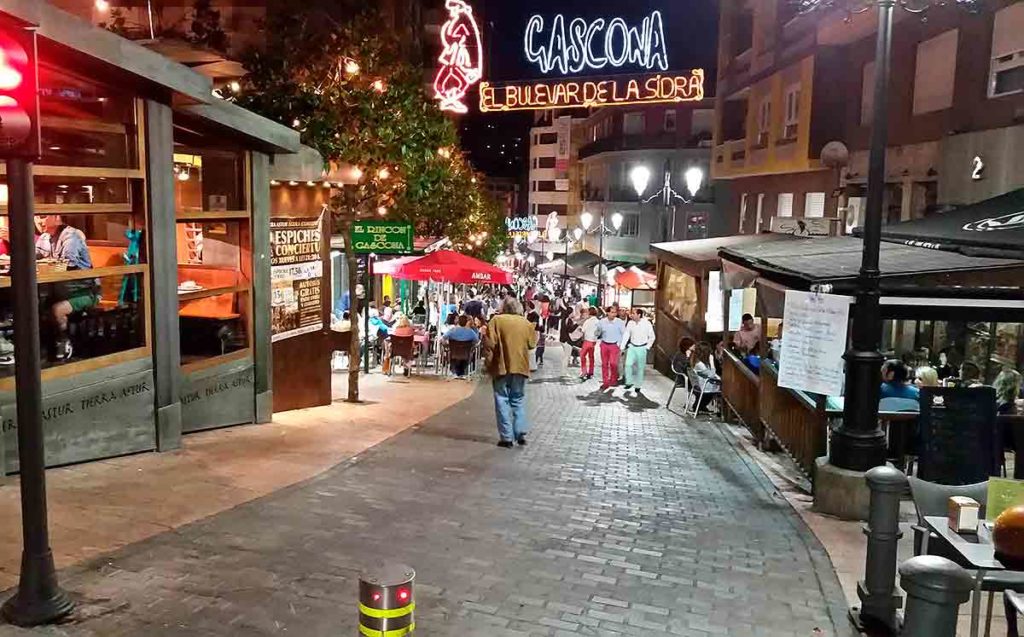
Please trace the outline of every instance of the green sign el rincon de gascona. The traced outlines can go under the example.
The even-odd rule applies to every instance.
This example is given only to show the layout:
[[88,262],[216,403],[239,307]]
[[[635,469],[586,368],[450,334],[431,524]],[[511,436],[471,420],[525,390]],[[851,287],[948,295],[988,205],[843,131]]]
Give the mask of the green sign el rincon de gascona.
[[414,233],[412,223],[398,222],[357,222],[352,225],[351,239],[354,252],[358,254],[407,254],[412,252]]

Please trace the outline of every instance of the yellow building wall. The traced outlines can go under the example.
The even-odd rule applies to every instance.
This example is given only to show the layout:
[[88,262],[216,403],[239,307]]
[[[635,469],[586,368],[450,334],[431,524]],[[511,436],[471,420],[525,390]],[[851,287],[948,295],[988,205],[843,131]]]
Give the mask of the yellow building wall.
[[[745,139],[722,143],[715,147],[712,165],[712,177],[717,179],[797,172],[804,172],[822,169],[819,159],[808,157],[814,85],[814,56],[810,56],[751,85],[748,100]],[[800,83],[800,98],[797,135],[794,141],[780,144],[784,130],[785,108],[785,89],[796,83]],[[759,108],[764,96],[770,96],[771,112],[768,141],[765,148],[757,148]],[[745,158],[733,160],[731,155],[741,148],[745,151]],[[716,130],[716,139],[721,140],[721,134]],[[721,126],[721,117],[716,122]]]

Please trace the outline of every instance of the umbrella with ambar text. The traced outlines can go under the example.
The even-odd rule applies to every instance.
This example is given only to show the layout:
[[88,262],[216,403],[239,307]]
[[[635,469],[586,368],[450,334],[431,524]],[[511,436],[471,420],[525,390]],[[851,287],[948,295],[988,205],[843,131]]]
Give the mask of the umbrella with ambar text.
[[514,283],[512,273],[480,260],[449,250],[441,250],[419,257],[406,257],[374,263],[373,274],[387,274],[397,279],[441,281],[464,284],[491,284],[510,285]]

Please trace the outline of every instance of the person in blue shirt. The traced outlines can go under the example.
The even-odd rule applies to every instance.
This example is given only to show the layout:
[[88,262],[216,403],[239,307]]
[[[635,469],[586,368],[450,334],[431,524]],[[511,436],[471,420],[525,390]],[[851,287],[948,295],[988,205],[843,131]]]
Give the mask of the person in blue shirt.
[[598,331],[601,342],[600,347],[602,379],[601,391],[607,391],[618,383],[618,371],[620,352],[620,346],[626,327],[624,321],[617,316],[618,312],[617,304],[607,308],[604,318],[598,322]]
[[920,392],[918,388],[910,384],[910,374],[908,366],[900,360],[890,359],[885,362],[882,367],[882,382],[880,390],[880,399],[889,398],[900,398],[919,399]]
[[[36,257],[42,259],[53,259],[66,262],[69,270],[87,270],[93,268],[84,233],[78,229],[66,224],[61,215],[40,215],[35,218],[37,229],[40,233],[36,242]],[[71,342],[67,335],[68,325],[68,317],[73,313],[91,308],[99,302],[99,283],[97,279],[88,278],[69,281],[53,285],[53,297],[50,309],[58,334],[56,349],[56,358],[62,362],[72,358],[72,349]]]
[[[464,314],[458,317],[458,325],[447,332],[445,339],[450,342],[470,342],[474,344],[478,342],[480,337],[477,331],[469,327],[470,317]],[[451,370],[456,377],[461,378],[466,376],[469,360],[457,360],[451,359]]]

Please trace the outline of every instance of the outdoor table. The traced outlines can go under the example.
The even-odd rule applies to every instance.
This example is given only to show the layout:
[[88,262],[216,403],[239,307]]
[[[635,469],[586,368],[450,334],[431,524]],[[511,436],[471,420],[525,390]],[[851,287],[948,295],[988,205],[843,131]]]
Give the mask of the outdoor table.
[[429,359],[429,355],[430,335],[425,331],[417,330],[414,335],[414,342],[419,345],[419,358],[423,367],[427,366]]
[[928,527],[952,546],[966,563],[976,570],[974,591],[972,595],[971,637],[978,637],[980,628],[981,589],[984,578],[988,571],[1009,570],[995,558],[995,549],[991,537],[991,530],[984,521],[979,522],[978,534],[959,534],[949,528],[948,519],[943,516],[926,516],[925,520]]

